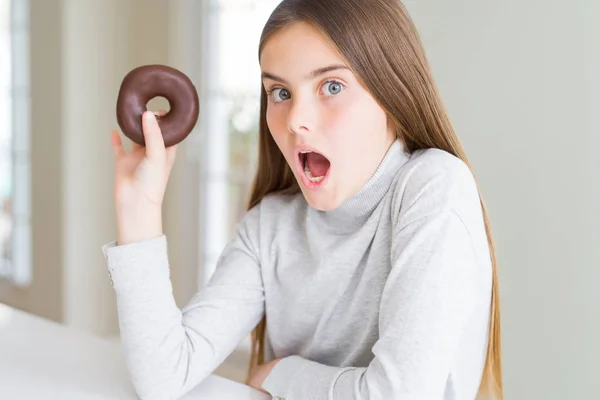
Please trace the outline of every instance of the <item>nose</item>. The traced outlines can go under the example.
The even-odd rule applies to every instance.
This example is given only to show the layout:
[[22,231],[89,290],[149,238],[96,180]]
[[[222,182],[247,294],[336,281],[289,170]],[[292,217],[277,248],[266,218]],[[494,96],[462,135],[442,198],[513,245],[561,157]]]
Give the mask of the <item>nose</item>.
[[288,115],[288,129],[290,133],[300,135],[305,135],[313,131],[316,112],[314,105],[311,104],[309,100],[303,100],[297,96],[292,99],[292,103]]

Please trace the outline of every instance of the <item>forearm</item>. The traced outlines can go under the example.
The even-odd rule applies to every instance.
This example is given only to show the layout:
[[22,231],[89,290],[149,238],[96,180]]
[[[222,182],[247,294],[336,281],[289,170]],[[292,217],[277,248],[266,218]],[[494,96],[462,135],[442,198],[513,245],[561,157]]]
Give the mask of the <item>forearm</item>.
[[163,235],[163,227],[161,206],[158,204],[143,203],[138,206],[127,209],[123,209],[117,208],[117,244],[121,246],[135,243],[157,238]]
[[[134,386],[142,399],[164,399],[175,398],[187,390],[186,383],[194,383],[185,378],[190,375],[188,359],[190,344],[186,328],[182,320],[182,313],[175,303],[170,278],[165,236],[118,247],[111,247],[106,249],[109,270],[116,294],[120,333],[124,356]],[[203,379],[200,375],[194,374],[194,378]]]
[[264,291],[259,263],[245,232],[241,232],[224,250],[211,280],[180,310],[175,303],[170,279],[166,236],[122,246],[110,245],[104,248],[117,299],[118,312],[124,353],[133,381],[140,396],[145,399],[167,399],[176,398],[195,386],[216,368],[231,352],[243,337],[255,327],[264,314]]

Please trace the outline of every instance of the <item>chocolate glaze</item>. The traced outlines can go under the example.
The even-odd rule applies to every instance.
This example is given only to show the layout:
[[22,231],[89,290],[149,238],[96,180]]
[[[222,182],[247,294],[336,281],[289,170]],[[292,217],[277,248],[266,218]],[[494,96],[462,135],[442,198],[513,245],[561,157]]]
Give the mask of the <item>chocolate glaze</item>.
[[199,113],[199,102],[197,90],[189,78],[181,72],[169,66],[155,64],[138,67],[132,70],[125,76],[119,90],[116,107],[117,121],[124,134],[134,142],[143,146],[145,142],[142,129],[142,115],[147,109],[147,102],[156,97],[161,96],[168,100],[170,108],[167,114],[159,118],[158,121],[166,147],[170,147],[184,140],[191,132],[197,121]]

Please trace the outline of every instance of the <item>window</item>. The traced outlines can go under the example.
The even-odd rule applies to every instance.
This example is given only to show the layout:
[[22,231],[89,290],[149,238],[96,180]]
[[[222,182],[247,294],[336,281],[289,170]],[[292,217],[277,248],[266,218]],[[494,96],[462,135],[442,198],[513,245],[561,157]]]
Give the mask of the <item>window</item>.
[[257,161],[258,118],[261,80],[258,59],[258,42],[265,22],[280,0],[214,0],[204,2],[203,20],[206,27],[202,57],[205,62],[202,80],[203,91],[201,108],[203,117],[200,123],[202,127],[204,167],[201,192],[204,196],[203,253],[202,261],[204,283],[212,275],[218,258],[226,244],[231,238],[238,223],[246,210],[246,205]]
[[30,199],[29,124],[29,77],[28,59],[29,53],[28,0],[0,0],[0,277],[8,278],[18,285],[27,285],[31,279]]

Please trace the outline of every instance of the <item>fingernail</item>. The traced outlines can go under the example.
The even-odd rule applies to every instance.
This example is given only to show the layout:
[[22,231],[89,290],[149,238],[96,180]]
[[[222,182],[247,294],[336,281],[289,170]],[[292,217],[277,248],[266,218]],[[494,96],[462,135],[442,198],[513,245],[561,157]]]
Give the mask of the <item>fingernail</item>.
[[146,111],[144,114],[145,117],[148,122],[152,122],[156,119],[155,118],[154,114],[150,111]]

